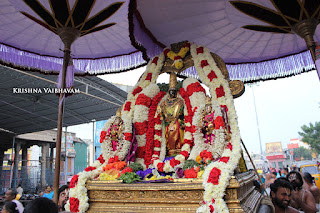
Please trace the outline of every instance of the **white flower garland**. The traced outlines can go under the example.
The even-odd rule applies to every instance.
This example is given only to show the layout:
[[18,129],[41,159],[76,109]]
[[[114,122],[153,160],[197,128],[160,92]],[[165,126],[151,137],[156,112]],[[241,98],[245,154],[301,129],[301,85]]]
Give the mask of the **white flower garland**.
[[[207,166],[203,175],[203,184],[205,189],[204,196],[204,200],[205,204],[198,208],[197,212],[229,212],[226,204],[222,198],[225,194],[225,190],[234,171],[238,164],[240,156],[240,134],[237,122],[237,117],[234,106],[233,99],[227,80],[224,77],[220,69],[219,69],[207,48],[200,46],[197,47],[192,43],[190,51],[193,58],[195,67],[199,75],[200,79],[205,85],[209,87],[212,98],[212,103],[216,102],[220,105],[226,105],[228,109],[227,116],[228,116],[231,134],[231,139],[229,144],[223,151],[221,155],[221,159],[227,159],[226,162],[220,160],[212,163]],[[217,185],[207,181],[213,169],[217,169],[221,171]],[[216,89],[221,87],[222,86],[225,94],[220,97],[216,97]],[[197,48],[203,48],[203,51],[197,52]],[[216,78],[211,75],[209,74],[215,74]]]

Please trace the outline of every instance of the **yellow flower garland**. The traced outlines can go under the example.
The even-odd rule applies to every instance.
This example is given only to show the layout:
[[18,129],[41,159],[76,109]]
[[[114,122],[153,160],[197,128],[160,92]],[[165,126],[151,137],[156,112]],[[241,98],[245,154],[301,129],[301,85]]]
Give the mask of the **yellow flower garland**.
[[171,50],[167,49],[167,51],[166,56],[172,60],[174,61],[175,66],[179,71],[183,66],[183,59],[185,56],[190,50],[190,45],[188,42],[187,44],[183,46],[180,50],[178,54],[175,53]]

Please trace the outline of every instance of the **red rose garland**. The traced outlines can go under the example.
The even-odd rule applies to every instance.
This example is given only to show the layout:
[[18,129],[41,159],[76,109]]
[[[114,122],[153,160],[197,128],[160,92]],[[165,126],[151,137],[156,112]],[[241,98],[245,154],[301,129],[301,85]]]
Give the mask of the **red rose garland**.
[[70,200],[70,211],[73,212],[79,212],[79,199],[77,198],[71,197]]
[[79,175],[74,175],[71,180],[69,186],[69,188],[74,188],[76,185],[78,181]]
[[161,99],[164,97],[165,93],[166,92],[161,91],[153,98],[152,103],[150,107],[148,118],[149,122],[148,128],[146,136],[146,140],[147,140],[145,148],[145,154],[144,158],[146,166],[148,167],[151,163],[151,158],[153,153],[154,143],[154,134],[159,135],[159,133],[161,137],[161,131],[160,133],[156,131],[157,132],[154,131],[155,119],[154,117],[157,109],[157,107]]

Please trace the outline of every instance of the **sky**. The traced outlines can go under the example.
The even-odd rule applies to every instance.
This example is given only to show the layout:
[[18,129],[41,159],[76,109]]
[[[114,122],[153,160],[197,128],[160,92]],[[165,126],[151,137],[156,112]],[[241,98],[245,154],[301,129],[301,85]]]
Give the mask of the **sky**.
[[[320,120],[320,82],[315,70],[295,76],[281,79],[260,82],[250,85],[245,85],[245,93],[234,101],[238,117],[238,122],[242,139],[250,153],[260,153],[259,130],[262,146],[262,150],[265,151],[265,143],[276,142],[281,142],[284,149],[291,139],[298,138],[299,136],[298,132],[301,131],[301,126],[305,124],[314,123]],[[129,72],[105,75],[100,77],[110,82],[129,85],[133,86],[138,80],[140,76],[144,71],[145,67]],[[78,137],[85,139],[92,139],[92,123],[68,127],[68,130],[76,133]],[[169,75],[160,75],[157,82],[168,82]]]

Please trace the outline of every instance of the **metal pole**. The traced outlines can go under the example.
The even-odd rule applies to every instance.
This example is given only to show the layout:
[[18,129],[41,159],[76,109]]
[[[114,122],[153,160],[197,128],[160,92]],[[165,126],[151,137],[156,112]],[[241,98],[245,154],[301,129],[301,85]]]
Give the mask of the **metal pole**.
[[[60,170],[61,144],[62,132],[63,114],[63,110],[65,95],[62,93],[60,93],[59,102],[58,116],[57,127],[57,132],[56,151],[55,166],[54,187],[54,193],[53,200],[57,205],[58,201],[58,194],[60,178]],[[65,84],[66,72],[68,63],[70,56],[70,50],[65,48],[64,53],[64,57],[62,75],[62,88],[65,88]]]
[[67,185],[67,179],[68,165],[67,150],[67,127],[65,127],[65,185]]
[[[58,192],[59,188],[60,170],[61,140],[62,134],[63,110],[65,95],[66,94],[60,93],[59,102],[58,113],[57,130],[56,153],[55,165],[54,188],[54,193],[53,200],[57,205],[58,203]],[[80,37],[80,33],[78,29],[70,27],[62,27],[58,29],[58,34],[64,44],[64,57],[63,61],[62,78],[61,88],[64,89],[65,87],[66,74],[67,68],[70,58],[71,46],[74,41],[79,37]]]
[[15,134],[13,137],[12,146],[11,160],[12,158],[11,162],[10,175],[10,184],[12,187],[12,183],[13,169],[13,161],[14,163],[13,155],[13,151],[15,144]]
[[253,162],[251,157],[247,149],[246,148],[245,144],[243,142],[241,138],[241,143],[243,146],[247,155],[248,155],[250,161],[253,167],[256,174],[257,175],[260,182],[262,184],[263,190],[266,194],[268,196],[269,196],[266,191],[265,187],[262,183],[262,181]]
[[94,119],[92,123],[93,125],[93,161],[91,162],[94,162],[96,158],[95,153],[95,133],[94,129],[95,131],[94,124],[95,126],[95,121]]
[[253,98],[254,108],[256,117],[256,121],[258,134],[259,140],[260,149],[261,159],[262,157],[262,153],[263,155],[262,149],[262,145],[260,133],[258,118],[256,107],[256,104],[254,90],[254,85],[252,85],[252,90]]

